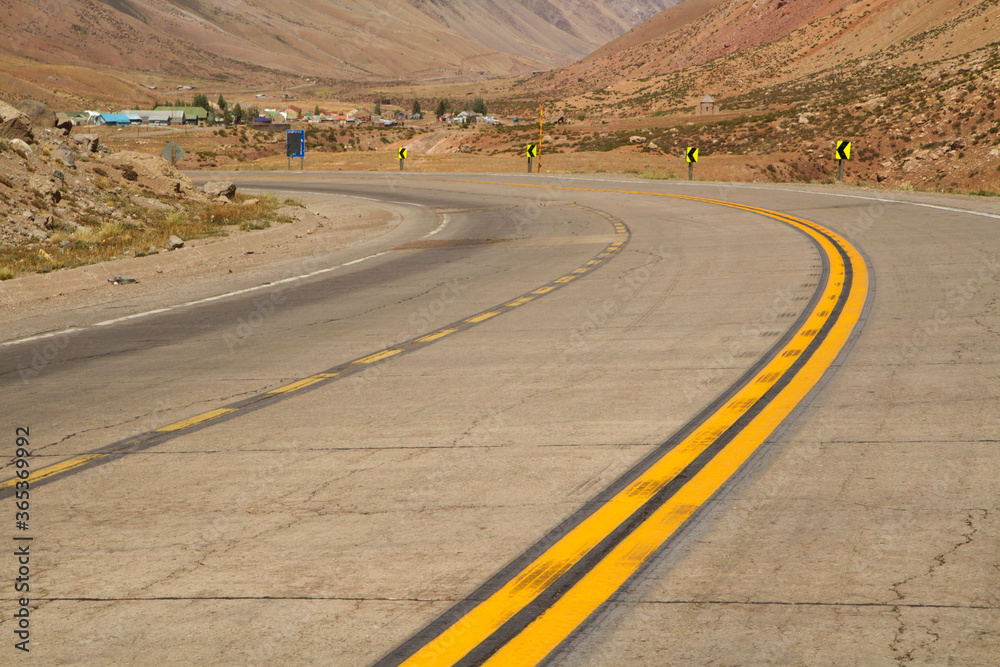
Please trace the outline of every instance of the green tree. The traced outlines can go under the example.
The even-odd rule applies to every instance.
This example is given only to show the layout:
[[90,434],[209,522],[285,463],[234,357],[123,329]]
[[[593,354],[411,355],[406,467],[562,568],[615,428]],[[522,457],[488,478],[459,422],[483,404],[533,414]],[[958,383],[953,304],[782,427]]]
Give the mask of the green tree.
[[260,110],[256,107],[250,107],[244,111],[244,117],[246,121],[252,121],[260,115]]
[[209,102],[206,95],[202,93],[195,94],[193,102],[191,106],[194,107],[200,107],[206,110],[206,112],[211,112],[212,110],[211,104]]
[[472,111],[481,115],[487,115],[487,107],[485,101],[482,97],[477,96],[474,101],[472,107]]
[[321,110],[318,104],[315,107],[314,111],[314,115],[317,116],[321,115]]
[[239,103],[236,103],[232,111],[232,116],[235,123],[239,123],[245,120],[246,116],[244,110]]
[[381,116],[382,110],[381,106],[381,102],[382,101],[378,100],[375,102],[374,109],[374,115],[379,116]]
[[436,111],[436,117],[440,117],[444,116],[447,112],[449,107],[449,102],[446,98],[442,98],[438,100]]
[[226,112],[228,107],[228,104],[221,93],[220,94],[217,103],[217,105],[221,111]]
[[414,115],[421,114],[421,106],[419,100],[414,99],[412,108],[411,113]]

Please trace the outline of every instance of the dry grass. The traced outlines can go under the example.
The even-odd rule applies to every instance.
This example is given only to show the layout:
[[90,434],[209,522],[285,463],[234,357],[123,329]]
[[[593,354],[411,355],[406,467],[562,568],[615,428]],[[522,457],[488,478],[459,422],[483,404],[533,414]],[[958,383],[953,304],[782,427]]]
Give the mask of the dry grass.
[[144,256],[151,247],[163,248],[172,234],[187,240],[227,235],[227,229],[236,226],[245,231],[269,228],[273,222],[290,222],[289,218],[278,215],[277,211],[282,206],[275,197],[261,196],[255,204],[243,205],[250,198],[244,195],[237,195],[235,204],[212,203],[207,205],[197,205],[173,212],[153,212],[138,208],[122,211],[133,217],[135,221],[109,221],[71,231],[56,232],[47,242],[30,246],[0,246],[0,280],[6,280],[20,273],[43,273],[58,269],[91,264],[127,256]]

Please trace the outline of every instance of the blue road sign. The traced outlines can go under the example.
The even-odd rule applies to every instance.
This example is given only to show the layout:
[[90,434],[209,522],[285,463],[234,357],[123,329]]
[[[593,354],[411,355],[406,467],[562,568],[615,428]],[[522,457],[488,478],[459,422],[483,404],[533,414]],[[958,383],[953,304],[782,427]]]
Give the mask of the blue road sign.
[[305,154],[305,130],[286,130],[286,156],[289,158],[304,158]]

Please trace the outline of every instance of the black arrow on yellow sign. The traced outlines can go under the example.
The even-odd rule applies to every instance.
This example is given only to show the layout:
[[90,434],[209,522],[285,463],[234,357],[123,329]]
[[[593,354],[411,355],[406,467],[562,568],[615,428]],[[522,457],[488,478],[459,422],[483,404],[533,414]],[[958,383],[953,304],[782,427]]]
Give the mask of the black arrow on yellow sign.
[[847,141],[838,141],[836,145],[836,159],[841,160],[851,160],[851,155],[852,143]]
[[688,147],[686,150],[686,158],[687,162],[692,163],[697,163],[699,159],[699,149],[696,147]]
[[538,145],[534,144],[527,144],[526,154],[528,158],[534,158],[538,156]]
[[400,160],[403,160],[407,159],[408,155],[408,149],[406,148],[399,148],[398,151],[398,156]]

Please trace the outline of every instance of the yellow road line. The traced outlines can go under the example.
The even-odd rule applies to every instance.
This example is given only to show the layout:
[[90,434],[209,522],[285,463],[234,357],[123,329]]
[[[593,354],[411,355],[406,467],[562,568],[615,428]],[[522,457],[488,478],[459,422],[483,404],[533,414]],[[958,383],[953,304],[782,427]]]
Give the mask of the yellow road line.
[[[600,574],[589,574],[517,636],[492,655],[489,665],[528,665],[542,660],[598,607],[688,518],[710,497],[796,407],[837,357],[859,318],[868,292],[866,267],[859,253],[842,239],[824,229],[848,250],[856,273],[849,304],[826,339],[788,385],[673,499],[663,506],[599,563]],[[823,304],[831,299],[825,297],[808,317],[783,354],[776,355],[745,387],[666,455],[527,566],[523,571],[406,660],[403,665],[452,665],[485,640],[578,562],[717,440],[790,370],[805,347],[817,336],[830,314]],[[763,214],[799,228],[814,238],[831,260],[831,271],[823,295],[838,300],[841,283],[834,284],[846,271],[841,257],[831,242],[816,231],[817,225],[789,216],[724,202],[677,196],[681,198],[723,205]]]
[[368,356],[353,362],[355,364],[371,364],[395,355],[400,353],[404,350],[398,348],[385,350]]
[[[28,481],[36,481],[78,468],[93,460],[111,455],[106,453],[76,456],[31,473]],[[240,410],[240,407],[216,409],[157,429],[153,432],[166,433],[177,432]],[[307,388],[325,380],[337,377],[341,372],[316,374],[293,382],[287,385],[268,391],[263,395],[283,395]],[[381,351],[350,363],[353,365],[371,364],[403,352],[403,347]],[[533,291],[530,296],[520,297],[506,304],[506,307],[516,307],[534,300],[536,296],[546,294],[556,289],[557,285],[546,285]],[[459,328],[449,328],[417,338],[415,342],[425,343],[434,341],[456,332]],[[478,323],[499,315],[501,311],[497,310],[480,314],[466,319],[466,323]],[[19,479],[14,478],[0,482],[0,489],[15,487]],[[576,276],[570,276],[555,282],[567,282]],[[591,260],[586,266],[601,263],[596,260]],[[611,252],[605,252],[602,257],[610,256]]]
[[485,313],[466,319],[465,322],[472,323],[476,323],[481,322],[500,314],[500,311],[491,311],[486,313]]
[[570,276],[565,276],[558,279],[553,282],[557,283],[565,283],[569,282],[573,280],[578,276],[575,275],[568,275]]
[[170,425],[156,430],[159,432],[171,432],[185,429],[204,422],[237,411],[234,409],[223,408],[210,411]]
[[452,328],[440,331],[418,338],[416,342],[422,342],[420,343],[430,342],[434,341],[456,332],[458,329]]
[[543,614],[494,654],[485,664],[491,667],[535,664],[543,659],[595,611],[700,507],[734,474],[807,395],[833,363],[860,318],[867,295],[867,279],[859,253],[852,263],[861,270],[857,271],[847,305],[828,336],[809,360],[786,387],[717,455],[667,502],[659,508]]
[[268,394],[280,394],[293,392],[307,387],[330,378],[337,377],[338,373],[322,373],[294,382],[290,384],[268,392]]
[[41,468],[30,473],[26,480],[15,478],[0,483],[0,489],[10,488],[15,486],[19,481],[26,481],[30,484],[52,476],[83,466],[91,461],[105,457],[110,454],[101,454],[89,454],[76,456],[46,467]]

